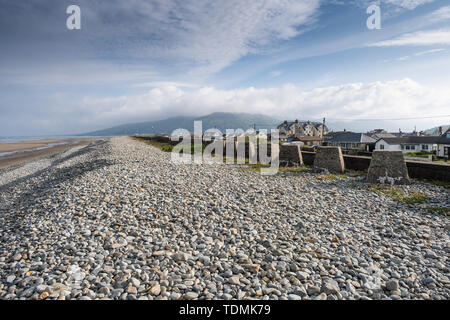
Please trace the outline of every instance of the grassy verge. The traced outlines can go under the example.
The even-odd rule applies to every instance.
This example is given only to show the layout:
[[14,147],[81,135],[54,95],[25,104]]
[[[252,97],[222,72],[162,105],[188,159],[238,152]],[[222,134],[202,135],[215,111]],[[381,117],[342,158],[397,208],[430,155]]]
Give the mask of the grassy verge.
[[[170,145],[172,144],[162,142],[155,140],[150,137],[138,137],[132,136],[131,138],[137,141],[143,142],[147,144],[151,145],[157,148],[158,148],[164,152],[168,152],[177,151],[177,148],[181,148],[181,147]],[[191,144],[191,147],[188,151],[189,154],[194,154],[194,151],[197,146],[200,150],[200,147],[202,148],[201,149],[202,155],[206,145],[202,144],[201,146],[198,143],[198,145]],[[180,149],[182,154],[183,152],[184,151]]]
[[347,179],[347,176],[343,175],[335,174],[329,174],[327,175],[322,175],[316,176],[316,179],[323,181],[334,180],[343,180]]
[[153,146],[165,152],[172,152],[174,147],[174,146],[171,145],[167,143],[163,143],[155,140],[153,140],[150,138],[130,137],[133,139]]
[[450,189],[450,182],[441,181],[437,180],[425,180],[425,182],[436,186],[443,187],[449,189]]
[[280,167],[279,170],[281,172],[290,172],[297,173],[308,172],[310,169],[306,167],[302,166],[304,167]]
[[426,202],[427,196],[423,194],[418,192],[414,192],[409,196],[400,189],[393,186],[389,187],[380,185],[374,185],[369,188],[369,190],[378,194],[383,194],[389,196],[394,200],[398,202],[401,202],[409,204],[420,204]]
[[450,208],[446,207],[430,207],[432,208],[427,208],[427,212],[431,214],[437,214],[446,216],[450,216]]
[[348,176],[356,178],[357,177],[363,177],[367,176],[367,172],[365,171],[361,171],[351,170],[347,169],[346,171],[345,169],[345,172]]
[[[300,173],[309,171],[310,169],[306,167],[279,167],[279,172],[283,172]],[[263,168],[268,168],[272,167],[270,165],[258,163],[259,164],[248,164],[248,160],[246,164],[249,166],[249,170],[253,172],[261,172],[259,171]]]

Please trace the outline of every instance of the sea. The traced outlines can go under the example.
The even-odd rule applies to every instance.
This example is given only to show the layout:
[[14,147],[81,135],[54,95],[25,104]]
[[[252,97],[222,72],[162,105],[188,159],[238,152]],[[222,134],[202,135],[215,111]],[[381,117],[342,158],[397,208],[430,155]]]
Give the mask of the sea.
[[0,144],[7,143],[15,143],[25,141],[30,141],[52,139],[60,139],[79,138],[95,138],[99,136],[94,137],[92,136],[83,136],[63,135],[52,135],[50,136],[0,136]]
[[[7,137],[3,136],[4,137],[0,137],[0,144],[9,143],[16,143],[26,141],[35,141],[51,139],[58,139],[81,138],[91,138],[88,136],[11,136]],[[67,142],[58,142],[56,143],[51,143],[41,147],[30,149],[21,150],[6,152],[0,152],[0,157],[1,157],[21,152],[33,151],[45,149],[60,145],[67,144]]]

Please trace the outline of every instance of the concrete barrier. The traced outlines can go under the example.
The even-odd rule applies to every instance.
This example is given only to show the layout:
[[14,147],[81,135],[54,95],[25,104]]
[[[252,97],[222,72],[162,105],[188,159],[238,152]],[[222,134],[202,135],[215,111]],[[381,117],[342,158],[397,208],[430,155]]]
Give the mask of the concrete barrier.
[[288,167],[299,166],[304,166],[303,159],[301,150],[300,146],[291,145],[293,146],[285,145],[281,145],[280,147],[280,151],[279,156],[280,166]]
[[324,169],[330,172],[335,173],[344,173],[345,169],[345,166],[343,157],[342,152],[340,147],[319,147],[315,156],[314,163],[314,167],[317,169]]
[[394,185],[395,184],[409,184],[410,182],[408,171],[404,158],[402,151],[374,151],[368,172],[367,179],[368,183],[377,183]]
[[367,171],[370,165],[371,159],[371,157],[363,156],[357,156],[343,155],[345,166],[346,169],[358,171]]
[[405,161],[408,169],[409,177],[417,179],[436,180],[450,182],[450,164],[438,163],[432,163],[412,161]]
[[302,151],[302,157],[304,165],[311,166],[313,166],[314,165],[315,153],[316,152]]

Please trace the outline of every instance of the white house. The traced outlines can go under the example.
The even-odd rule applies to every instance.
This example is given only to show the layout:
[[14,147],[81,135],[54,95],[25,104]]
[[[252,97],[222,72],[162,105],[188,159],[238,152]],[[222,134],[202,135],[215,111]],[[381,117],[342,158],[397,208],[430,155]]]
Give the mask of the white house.
[[345,132],[334,135],[330,138],[326,140],[327,146],[338,146],[346,150],[355,150],[368,151],[372,151],[374,145],[377,140],[363,133]]
[[404,153],[413,153],[423,151],[430,151],[437,150],[440,137],[432,136],[405,136],[407,137],[386,138],[382,138],[377,141],[375,145],[375,150],[401,151]]
[[438,141],[437,148],[437,157],[448,159],[450,158],[450,129],[449,129],[442,135],[441,135]]

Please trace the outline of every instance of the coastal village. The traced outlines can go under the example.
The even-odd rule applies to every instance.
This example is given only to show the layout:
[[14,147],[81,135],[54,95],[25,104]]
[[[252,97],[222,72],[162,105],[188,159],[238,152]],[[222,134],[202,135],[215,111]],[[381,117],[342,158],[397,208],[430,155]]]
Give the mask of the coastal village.
[[285,121],[277,127],[280,133],[280,141],[289,143],[298,142],[307,147],[316,148],[319,146],[332,146],[341,147],[343,154],[360,155],[370,155],[375,150],[398,151],[402,151],[406,159],[422,161],[436,161],[449,159],[450,141],[450,128],[445,131],[439,126],[438,135],[427,135],[423,132],[388,132],[382,129],[375,129],[369,132],[364,133],[348,131],[331,131],[327,126],[322,123],[316,122],[294,120],[296,121]]

